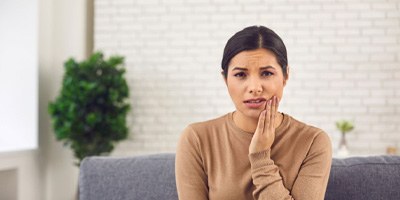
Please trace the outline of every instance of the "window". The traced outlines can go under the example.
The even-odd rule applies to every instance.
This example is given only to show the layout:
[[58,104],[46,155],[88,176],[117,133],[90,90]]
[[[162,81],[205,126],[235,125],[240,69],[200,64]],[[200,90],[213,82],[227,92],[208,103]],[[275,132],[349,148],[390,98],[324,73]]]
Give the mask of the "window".
[[38,104],[38,50],[37,46],[38,38],[38,4],[37,0],[1,0],[0,3],[0,152],[21,150],[37,148],[38,128],[37,112]]

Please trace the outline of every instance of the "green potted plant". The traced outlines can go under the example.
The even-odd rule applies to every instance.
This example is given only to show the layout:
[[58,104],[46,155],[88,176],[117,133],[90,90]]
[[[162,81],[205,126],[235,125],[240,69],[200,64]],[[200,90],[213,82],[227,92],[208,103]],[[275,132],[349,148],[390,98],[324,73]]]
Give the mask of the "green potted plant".
[[126,100],[129,96],[129,91],[127,83],[124,77],[125,69],[120,66],[124,63],[124,58],[120,56],[113,56],[106,60],[101,52],[93,53],[87,60],[78,63],[72,58],[66,61],[64,65],[65,71],[63,79],[61,91],[54,101],[49,103],[48,110],[51,117],[55,135],[57,140],[62,141],[73,150],[74,155],[77,160],[76,165],[79,166],[81,162],[86,156],[103,155],[109,154],[114,148],[116,142],[126,139],[128,135],[128,129],[126,123],[126,117],[130,107]]
[[339,154],[343,155],[347,155],[348,154],[348,150],[347,143],[345,137],[346,134],[354,129],[354,126],[352,122],[345,120],[341,120],[336,122],[336,127],[341,133],[341,139],[339,143],[339,147],[338,148]]

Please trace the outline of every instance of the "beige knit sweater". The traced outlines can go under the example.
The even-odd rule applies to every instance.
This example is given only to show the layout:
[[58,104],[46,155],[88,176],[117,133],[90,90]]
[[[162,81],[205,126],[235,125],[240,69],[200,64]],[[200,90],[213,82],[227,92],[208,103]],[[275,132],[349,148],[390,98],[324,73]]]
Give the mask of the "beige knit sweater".
[[232,112],[215,119],[189,125],[183,132],[177,146],[175,169],[178,194],[180,200],[239,200],[256,199],[281,200],[285,199],[306,200],[323,200],[325,194],[331,166],[332,156],[331,142],[327,134],[320,129],[305,124],[285,114],[282,123],[276,130],[276,138],[270,150],[249,154],[248,150],[252,137],[252,133],[243,131],[233,123]]

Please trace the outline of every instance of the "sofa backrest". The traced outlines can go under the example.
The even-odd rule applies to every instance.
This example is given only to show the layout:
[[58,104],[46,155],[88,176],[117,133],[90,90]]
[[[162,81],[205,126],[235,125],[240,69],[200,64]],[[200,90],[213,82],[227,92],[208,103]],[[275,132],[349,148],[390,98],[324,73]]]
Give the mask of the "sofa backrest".
[[79,178],[79,200],[178,200],[176,189],[174,168],[175,162],[175,154],[159,154],[157,155],[144,156],[125,158],[95,157],[85,158],[81,164]]
[[343,159],[333,159],[331,171],[325,199],[328,200],[379,200],[400,199],[400,156],[371,156],[367,157],[351,157]]
[[[79,200],[177,200],[174,166],[175,158],[175,154],[161,154],[123,158],[101,157],[91,157],[84,159],[81,165],[79,179]],[[377,199],[400,199],[400,156],[371,156],[369,157],[354,157],[343,159],[333,159],[331,173],[325,198],[327,200],[354,200]]]

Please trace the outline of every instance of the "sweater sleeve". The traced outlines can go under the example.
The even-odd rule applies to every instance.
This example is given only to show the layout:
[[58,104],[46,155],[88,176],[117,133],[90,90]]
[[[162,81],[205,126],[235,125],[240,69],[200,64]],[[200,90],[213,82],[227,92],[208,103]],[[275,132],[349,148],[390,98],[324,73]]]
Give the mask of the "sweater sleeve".
[[200,147],[199,143],[199,139],[192,128],[189,125],[183,132],[181,136],[177,145],[177,150],[176,154],[175,167],[176,181],[178,196],[180,200],[208,200],[208,185],[207,176],[204,169],[204,165]]
[[283,183],[282,178],[279,173],[279,168],[275,165],[273,160],[270,157],[270,150],[261,151],[249,155],[251,165],[251,169],[253,184],[257,187],[253,192],[253,197],[258,200],[265,199],[288,200],[323,200],[325,195],[327,185],[331,167],[332,157],[332,149],[330,140],[326,133],[322,132],[315,137],[315,138],[300,169],[291,191],[286,188]]

